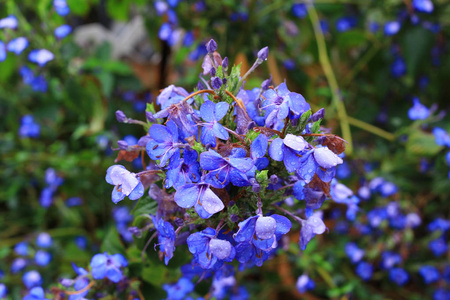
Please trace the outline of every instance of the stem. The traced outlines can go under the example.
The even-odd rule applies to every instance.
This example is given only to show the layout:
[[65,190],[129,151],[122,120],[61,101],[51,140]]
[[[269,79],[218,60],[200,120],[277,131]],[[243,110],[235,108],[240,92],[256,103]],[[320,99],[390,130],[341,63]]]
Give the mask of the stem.
[[277,191],[289,188],[294,186],[294,184],[291,184],[287,185],[277,189],[276,191]]
[[144,126],[148,126],[149,125],[145,122],[137,120],[131,119],[127,119],[127,121],[123,123],[134,124],[136,124]]
[[314,5],[308,5],[308,13],[311,22],[313,26],[315,36],[318,48],[319,56],[319,60],[321,64],[328,82],[330,88],[332,93],[332,100],[336,108],[340,123],[343,136],[344,139],[348,142],[347,153],[350,157],[353,151],[353,146],[351,133],[346,110],[343,102],[340,97],[339,92],[339,87],[334,73],[330,62],[328,57],[326,45],[323,33],[320,24],[318,15]]
[[358,127],[364,130],[372,133],[377,135],[390,141],[394,141],[395,139],[395,135],[382,129],[370,124],[365,122],[349,116],[348,118],[348,122],[352,125],[356,127]]
[[139,177],[146,174],[151,174],[162,173],[162,171],[160,170],[145,170],[147,171],[143,171],[135,174],[136,177]]
[[245,144],[245,140],[241,137],[243,136],[241,136],[234,131],[225,127],[223,127],[226,131],[232,134],[238,138],[241,142]]
[[87,286],[80,290],[76,291],[64,291],[65,294],[70,295],[77,295],[89,290],[95,283],[95,280],[92,280]]
[[283,212],[288,215],[301,224],[302,224],[303,220],[299,217],[294,215],[294,214],[287,210],[283,208],[276,205],[272,204],[273,207]]
[[203,93],[207,93],[211,94],[216,95],[215,91],[213,90],[202,90],[195,92],[192,94],[183,99],[181,102],[184,102],[193,97],[199,94]]
[[149,239],[145,245],[141,253],[141,259],[144,263],[144,254],[146,251],[150,243],[156,235],[157,233],[157,231],[155,231],[151,237]]

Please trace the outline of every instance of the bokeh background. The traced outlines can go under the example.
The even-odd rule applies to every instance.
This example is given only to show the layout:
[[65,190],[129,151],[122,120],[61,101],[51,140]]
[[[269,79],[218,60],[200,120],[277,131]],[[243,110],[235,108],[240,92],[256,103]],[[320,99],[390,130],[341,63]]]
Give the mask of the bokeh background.
[[[124,201],[116,205],[111,202],[111,186],[105,182],[106,169],[117,159],[117,140],[125,140],[132,146],[145,133],[141,127],[116,122],[115,111],[122,110],[128,117],[144,121],[147,107],[154,104],[160,90],[173,83],[191,92],[198,84],[207,40],[216,39],[219,53],[229,58],[230,64],[241,64],[242,75],[251,67],[259,49],[269,45],[269,58],[246,83],[246,88],[259,87],[270,75],[275,86],[285,81],[291,90],[302,94],[315,110],[326,108],[325,126],[348,142],[344,164],[338,167],[337,178],[360,198],[357,212],[348,213],[348,205],[326,200],[323,207],[328,232],[315,238],[305,251],[299,251],[296,241],[299,232],[291,232],[291,245],[262,267],[239,273],[236,280],[246,288],[250,299],[449,299],[450,264],[448,233],[450,226],[450,124],[448,114],[450,107],[448,86],[450,78],[450,3],[445,0],[422,1],[418,0],[318,0],[314,1],[256,0],[237,1],[191,0],[148,1],[144,0],[0,0],[0,7],[0,298],[21,299],[30,289],[24,275],[33,270],[40,272],[42,285],[49,295],[61,286],[58,279],[73,276],[72,262],[87,267],[93,254],[103,251],[123,254],[130,258],[140,255],[142,241],[134,241],[128,228],[138,214],[151,212],[155,207],[134,207],[134,202]],[[148,263],[130,266],[130,279],[139,283],[143,294],[155,299],[168,297],[161,285],[177,281],[181,265],[190,261],[186,249],[179,248],[174,262],[167,267],[150,250]],[[101,299],[128,299],[111,284]],[[295,283],[304,273],[316,283],[305,291]],[[142,169],[141,158],[120,161],[130,170]],[[195,288],[198,298],[207,295],[211,282],[204,281]],[[51,235],[52,245],[43,248],[39,233]]]

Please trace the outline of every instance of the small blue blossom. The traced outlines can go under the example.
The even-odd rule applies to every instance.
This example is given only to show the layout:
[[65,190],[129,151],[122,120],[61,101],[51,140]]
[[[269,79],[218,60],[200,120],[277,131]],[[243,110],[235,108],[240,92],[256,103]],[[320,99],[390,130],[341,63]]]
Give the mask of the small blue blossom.
[[429,223],[427,227],[429,231],[438,231],[445,232],[450,229],[450,220],[448,220],[441,218],[436,218],[436,219]]
[[126,168],[120,165],[113,165],[107,169],[106,181],[110,184],[115,186],[112,192],[112,202],[116,203],[122,200],[127,196],[128,196],[130,200],[136,200],[140,198],[144,193],[144,187],[140,180],[136,177],[134,173],[129,172]]
[[382,257],[381,266],[383,269],[390,269],[394,267],[396,265],[401,263],[402,261],[402,259],[400,255],[396,253],[389,251],[385,251],[382,253]]
[[188,279],[183,277],[182,276],[177,283],[171,285],[167,284],[165,284],[161,287],[167,292],[167,300],[181,300],[185,299],[186,295],[194,291],[194,284]]
[[446,300],[450,299],[450,290],[446,290],[443,288],[439,288],[435,290],[433,294],[433,300]]
[[436,257],[441,256],[447,253],[448,251],[448,246],[444,237],[439,237],[441,238],[438,238],[429,242],[428,247],[433,253]]
[[28,58],[30,61],[37,64],[41,67],[45,66],[48,62],[53,60],[54,58],[54,54],[48,50],[46,49],[40,49],[36,50],[33,50],[29,53]]
[[403,58],[399,56],[398,58],[397,56],[391,66],[391,73],[394,78],[398,78],[401,77],[406,74],[406,64]]
[[5,284],[4,283],[0,283],[0,299],[6,298],[7,296],[8,290]]
[[39,234],[36,239],[36,244],[38,247],[45,248],[49,248],[52,244],[52,240],[51,235],[45,232],[43,232]]
[[430,115],[430,111],[427,107],[420,103],[419,99],[415,96],[413,99],[413,105],[408,111],[408,117],[412,120],[422,120],[426,119]]
[[315,287],[315,283],[307,274],[303,274],[297,279],[296,286],[298,292],[302,294],[308,291],[309,290],[313,290]]
[[45,298],[45,293],[42,287],[33,287],[29,292],[23,299],[24,300],[47,300],[47,298]]
[[180,158],[179,155],[175,155],[171,162],[167,171],[167,175],[165,183],[165,187],[168,188],[172,186],[176,189],[180,188],[179,187],[189,183],[195,183],[199,181],[201,177],[200,166],[198,160],[198,155],[197,151],[193,150],[186,150],[186,148],[183,152],[183,158]]
[[326,227],[324,223],[320,217],[313,215],[310,217],[305,221],[302,221],[302,227],[300,233],[299,245],[301,250],[305,250],[307,245],[312,238],[317,234],[322,234],[326,231]]
[[41,266],[45,266],[49,264],[52,258],[51,254],[46,251],[42,250],[40,250],[36,252],[34,259],[37,265]]
[[439,280],[440,279],[440,275],[439,271],[436,267],[427,265],[424,265],[426,266],[422,266],[419,270],[419,273],[423,278],[426,284],[429,284]]
[[[269,150],[269,156],[273,159],[277,161],[283,161],[286,169],[289,173],[299,169],[306,155],[301,158],[299,157],[301,152],[307,148],[308,144],[303,137],[290,134],[287,134],[284,139],[278,138],[274,139],[270,145]],[[312,179],[313,174],[309,179],[301,177],[307,181]]]
[[[343,160],[333,152],[326,146],[325,147],[315,148],[311,150],[304,154],[300,161],[300,165],[296,172],[298,176],[308,182],[312,180],[316,173],[320,179],[325,182],[329,182],[334,177],[336,168],[335,168],[338,164],[342,164]],[[270,154],[270,148],[269,151]]]
[[67,0],[54,0],[53,3],[53,5],[58,15],[65,16],[70,13],[70,9],[66,1]]
[[394,35],[399,32],[399,31],[401,28],[401,23],[398,21],[390,21],[392,22],[387,22],[384,27],[384,33],[386,36],[390,36]]
[[15,29],[16,29],[18,25],[18,21],[16,17],[12,15],[9,15],[8,17],[1,19],[0,20],[0,29],[4,28]]
[[108,255],[106,252],[102,254],[97,254],[93,256],[90,263],[92,275],[93,279],[104,279],[105,277],[111,281],[117,283],[122,279],[123,275],[121,268],[126,267],[128,263],[124,256],[120,254]]
[[158,239],[161,252],[164,254],[165,260],[165,264],[168,265],[169,260],[173,257],[173,253],[175,250],[175,241],[176,235],[173,226],[169,222],[165,221],[161,218],[157,219],[156,217],[152,216],[152,220],[156,229],[158,233]]
[[445,146],[450,147],[450,136],[447,132],[447,131],[439,127],[435,127],[434,129],[433,127],[432,133],[435,137],[435,141],[437,145],[441,146]]
[[336,25],[336,30],[339,32],[345,32],[352,29],[356,27],[357,23],[357,18],[353,16],[345,16],[336,20],[335,27]]
[[205,122],[202,126],[201,135],[201,139],[202,143],[206,145],[208,144],[215,148],[216,145],[216,137],[223,140],[228,140],[229,136],[227,131],[219,122],[226,114],[229,108],[229,104],[225,102],[214,103],[208,100],[200,106],[200,114],[202,118]]
[[431,0],[412,0],[412,5],[414,9],[420,12],[429,13],[433,12],[434,8],[434,6]]
[[357,247],[356,243],[350,242],[351,243],[347,243],[345,247],[345,251],[347,255],[353,263],[357,263],[358,262],[364,257],[365,251]]
[[19,255],[24,256],[28,255],[29,251],[28,243],[26,242],[21,242],[17,244],[16,244],[14,248],[14,252]]
[[39,272],[35,270],[31,270],[23,274],[22,279],[22,280],[24,284],[27,289],[30,289],[34,287],[42,285],[42,278]]
[[389,270],[389,279],[398,285],[401,286],[405,285],[408,281],[409,280],[409,276],[407,272],[402,268],[393,268]]
[[72,31],[72,27],[69,25],[65,24],[58,27],[54,30],[54,34],[58,39],[62,39],[69,35]]
[[10,41],[7,45],[7,50],[16,54],[17,55],[21,54],[24,50],[28,47],[29,43],[26,37],[19,37]]
[[28,264],[26,259],[22,258],[16,258],[11,264],[11,265],[10,269],[13,274],[17,273],[23,270],[27,265]]
[[356,266],[356,273],[362,280],[366,281],[370,280],[373,274],[373,265],[367,262],[363,261]]
[[38,138],[40,135],[40,125],[34,121],[34,117],[31,115],[26,115],[24,116],[23,116],[20,123],[21,125],[19,129],[19,135],[24,138],[27,137],[34,138]]
[[308,13],[307,8],[305,4],[296,3],[292,5],[292,14],[296,17],[300,19],[302,19],[306,17]]
[[6,47],[3,41],[0,40],[0,62],[4,61],[5,59],[6,61],[7,56]]

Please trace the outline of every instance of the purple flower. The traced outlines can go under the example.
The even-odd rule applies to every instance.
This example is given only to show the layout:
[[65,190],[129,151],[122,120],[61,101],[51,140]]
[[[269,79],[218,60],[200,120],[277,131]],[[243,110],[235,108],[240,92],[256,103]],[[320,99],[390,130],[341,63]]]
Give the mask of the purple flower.
[[182,160],[179,156],[173,156],[175,157],[170,164],[166,174],[167,175],[165,183],[166,189],[172,186],[176,189],[183,185],[190,183],[194,183],[199,181],[201,177],[200,168],[198,161],[198,155],[197,151],[193,150],[188,150],[184,149],[183,156]]
[[159,0],[154,2],[154,6],[158,16],[161,16],[166,13],[169,9],[169,8],[168,4],[164,1]]
[[29,54],[28,59],[32,62],[37,64],[42,67],[44,66],[50,61],[54,59],[54,55],[53,53],[46,49],[39,49],[37,50],[32,50]]
[[206,219],[223,209],[224,205],[219,197],[210,189],[210,185],[201,181],[199,184],[187,184],[180,187],[177,190],[174,197],[175,202],[182,208],[189,208],[194,206],[196,211],[200,217]]
[[208,52],[209,53],[214,53],[217,49],[217,43],[212,39],[206,44],[206,48]]
[[[218,77],[212,77],[211,80],[211,84],[212,88],[218,90],[216,89],[220,89],[223,83],[222,79],[221,79]],[[213,68],[212,70],[214,70]],[[225,103],[224,101],[223,103]]]
[[397,253],[396,253],[389,251],[383,251],[381,259],[382,259],[380,264],[383,269],[390,269],[396,265],[401,263],[403,261],[402,260],[401,256]]
[[26,267],[28,263],[26,262],[28,261],[23,258],[17,258],[11,263],[11,267],[10,269],[12,274],[13,274],[17,273],[21,271]]
[[202,169],[209,172],[206,177],[206,182],[217,188],[223,188],[230,182],[236,186],[246,186],[250,185],[246,173],[253,168],[253,159],[244,156],[246,155],[245,150],[239,148],[235,148],[229,157],[223,157],[213,150],[206,151],[200,154],[200,165]]
[[69,14],[70,10],[69,6],[67,4],[66,0],[54,0],[53,3],[53,5],[57,13],[58,14],[62,16],[67,16],[65,15]]
[[217,262],[224,261],[231,262],[234,258],[236,254],[236,251],[229,241],[216,238],[216,230],[210,228],[206,228],[205,230],[190,235],[187,240],[189,251],[193,254],[196,261],[203,269],[212,269]]
[[184,300],[187,295],[188,294],[194,290],[194,284],[188,279],[183,277],[182,276],[177,283],[171,285],[167,284],[165,284],[161,287],[167,292],[167,299],[170,300]]
[[97,254],[93,256],[90,263],[92,276],[95,279],[102,279],[106,278],[115,283],[119,282],[122,279],[123,275],[121,268],[126,267],[128,263],[124,256],[120,254],[108,255],[106,252],[102,254]]
[[404,269],[400,268],[394,268],[389,270],[389,279],[398,285],[401,286],[405,285],[408,281],[409,280],[409,276],[407,272]]
[[351,243],[347,243],[345,247],[345,251],[347,255],[353,263],[356,263],[360,261],[363,257],[365,253],[365,251],[357,247],[356,243],[350,242]]
[[16,17],[12,15],[9,15],[8,17],[1,19],[0,20],[0,29],[5,28],[16,29],[18,25],[18,21]]
[[165,166],[168,160],[175,155],[179,155],[179,146],[183,144],[178,143],[178,129],[175,123],[171,119],[167,123],[167,127],[159,124],[154,124],[150,127],[149,134],[151,139],[146,146],[146,150],[151,159],[155,161],[159,160],[159,166],[161,167]]
[[45,248],[49,248],[52,244],[52,239],[51,235],[45,232],[43,232],[39,234],[36,239],[36,244],[38,247]]
[[216,144],[216,137],[225,141],[229,139],[229,135],[226,130],[219,122],[226,114],[229,108],[229,104],[225,102],[214,103],[214,102],[207,100],[200,108],[200,114],[202,118],[206,123],[202,124],[201,136],[201,140],[204,145],[208,144],[215,148]]
[[426,266],[422,266],[419,270],[419,273],[423,278],[426,284],[429,284],[439,280],[441,276],[440,275],[439,271],[436,267],[428,265],[424,265]]
[[169,222],[165,221],[161,218],[157,219],[156,217],[152,216],[152,220],[156,229],[158,233],[158,239],[161,252],[164,254],[165,260],[165,264],[168,265],[169,260],[173,257],[173,253],[175,250],[175,241],[176,235],[173,226]]
[[21,54],[24,50],[28,47],[29,43],[26,37],[19,37],[10,41],[7,46],[7,50],[16,54],[17,55]]
[[326,227],[322,219],[316,216],[313,215],[306,220],[302,220],[302,227],[300,232],[300,236],[299,243],[301,250],[305,250],[307,245],[312,238],[317,234],[322,234],[326,231]]
[[408,114],[409,118],[412,120],[422,120],[426,119],[430,115],[430,111],[427,107],[420,103],[419,99],[416,97],[414,97],[413,102],[414,103],[412,107],[409,109]]
[[263,61],[267,60],[269,52],[269,48],[267,46],[259,50],[258,54],[257,55],[257,59],[262,62]]
[[140,180],[136,177],[134,173],[129,172],[126,168],[120,165],[113,165],[107,169],[106,181],[110,184],[115,185],[115,186],[112,192],[112,202],[117,203],[125,198],[125,196],[128,196],[130,200],[136,200],[140,198],[144,193],[144,187]]
[[431,0],[412,0],[412,4],[415,10],[416,10],[420,12],[429,13],[433,12],[434,8],[434,6]]
[[394,35],[399,32],[399,31],[401,28],[401,23],[398,21],[389,21],[391,22],[387,22],[384,27],[384,32],[386,36],[390,36]]
[[269,150],[269,156],[273,159],[277,161],[283,161],[287,171],[289,172],[293,172],[299,168],[301,164],[301,160],[299,156],[300,152],[304,150],[308,145],[308,144],[303,137],[290,134],[287,134],[284,139],[278,138],[274,139],[270,145]]
[[367,281],[371,279],[373,272],[373,267],[370,263],[362,261],[357,265],[356,270],[355,270],[358,276],[365,281]]
[[58,27],[54,30],[54,34],[58,39],[62,39],[69,35],[72,31],[72,27],[69,25],[65,24]]
[[30,289],[36,286],[42,285],[42,278],[39,272],[35,270],[32,270],[27,272],[22,276],[22,280],[27,289]]
[[315,287],[315,283],[312,279],[311,280],[307,274],[303,274],[297,279],[296,286],[298,292],[302,294],[308,291],[309,290],[313,290]]

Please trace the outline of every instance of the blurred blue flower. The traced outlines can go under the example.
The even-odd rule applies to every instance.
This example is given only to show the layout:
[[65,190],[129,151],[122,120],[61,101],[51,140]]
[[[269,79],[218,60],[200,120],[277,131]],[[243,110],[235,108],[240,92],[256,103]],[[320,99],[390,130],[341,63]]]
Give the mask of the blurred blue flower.
[[448,249],[448,246],[444,237],[439,237],[441,238],[438,238],[429,242],[428,247],[433,253],[436,256],[441,256],[447,253]]
[[45,232],[43,232],[39,234],[36,239],[36,244],[38,247],[45,248],[49,248],[52,244],[52,239],[51,235]]
[[431,0],[412,0],[412,5],[414,9],[420,12],[429,13],[433,12],[434,8],[434,6]]
[[48,62],[53,60],[54,58],[54,54],[48,50],[46,49],[40,49],[36,50],[33,50],[29,53],[28,58],[31,62],[35,63],[42,67],[45,66]]
[[10,41],[7,45],[7,50],[16,54],[17,55],[21,54],[24,50],[28,47],[29,43],[26,37],[19,37]]
[[306,17],[308,13],[308,12],[307,8],[305,4],[297,3],[296,3],[292,5],[292,14],[296,17],[302,19]]
[[53,3],[53,5],[58,15],[65,16],[70,13],[70,9],[66,1],[67,0],[54,0]]
[[194,290],[194,285],[189,279],[182,277],[181,277],[177,283],[169,285],[170,284],[165,284],[161,287],[167,292],[167,300],[184,300],[187,295],[188,294]]
[[430,111],[425,105],[421,104],[418,97],[414,97],[413,100],[413,105],[408,111],[408,115],[411,120],[422,120],[426,119],[430,115]]
[[42,285],[42,278],[39,272],[35,270],[31,270],[23,274],[22,279],[23,282],[27,289],[30,289],[34,287]]
[[16,258],[11,264],[11,265],[10,269],[13,274],[17,273],[23,270],[27,265],[28,264],[26,259],[22,258]]
[[401,27],[401,23],[398,21],[389,21],[391,22],[387,22],[384,26],[384,34],[387,36],[391,36],[396,34],[400,31]]
[[408,282],[409,278],[409,274],[402,268],[393,268],[389,270],[389,279],[393,282],[400,286],[402,286],[406,284]]
[[34,121],[34,117],[31,115],[26,115],[24,116],[23,116],[20,123],[21,125],[19,129],[19,136],[23,138],[29,137],[34,138],[38,138],[40,134],[40,125]]
[[366,281],[370,280],[373,274],[373,265],[367,262],[363,261],[356,266],[355,272],[362,280]]
[[24,300],[47,300],[47,298],[45,298],[45,293],[42,287],[38,286],[40,287],[35,287],[31,289],[27,295],[22,299]]
[[337,19],[335,23],[336,29],[339,32],[344,32],[352,29],[356,27],[358,21],[356,17],[352,16],[344,16],[338,19]]
[[447,131],[439,127],[435,127],[434,129],[433,127],[432,133],[435,137],[435,141],[437,145],[441,146],[445,146],[450,147],[450,136],[447,132]]
[[51,254],[46,251],[42,250],[38,250],[35,254],[35,255],[34,259],[37,265],[41,266],[45,266],[49,264],[52,258]]
[[104,279],[105,277],[111,281],[117,283],[122,279],[123,275],[121,268],[126,267],[128,263],[124,256],[120,254],[108,255],[106,252],[104,253],[97,254],[93,256],[90,263],[92,275],[93,279]]
[[0,40],[0,62],[4,61],[5,60],[6,60],[7,55],[6,48],[4,42]]
[[0,283],[0,299],[6,298],[7,296],[8,290],[5,284],[4,283]]
[[0,19],[0,29],[5,28],[16,29],[18,25],[18,21],[16,17],[12,15],[9,15],[9,16],[2,19]]
[[406,64],[403,58],[399,56],[395,58],[395,59],[391,66],[391,73],[394,78],[398,78],[406,74]]
[[297,279],[296,286],[298,292],[302,294],[308,291],[309,290],[313,290],[315,287],[315,283],[312,279],[311,280],[307,274],[303,274]]
[[24,256],[28,255],[29,251],[28,243],[26,242],[21,242],[17,244],[16,244],[14,248],[14,252],[19,255]]
[[58,39],[62,39],[69,35],[72,31],[72,27],[69,25],[65,24],[58,27],[54,30],[54,34]]
[[439,271],[436,267],[428,265],[424,265],[426,266],[421,266],[420,270],[419,268],[419,273],[423,278],[426,284],[429,284],[439,280],[440,279],[440,275]]
[[364,257],[365,251],[357,247],[356,243],[350,242],[348,243],[347,243],[345,247],[345,251],[347,255],[353,263],[357,263],[358,262]]

